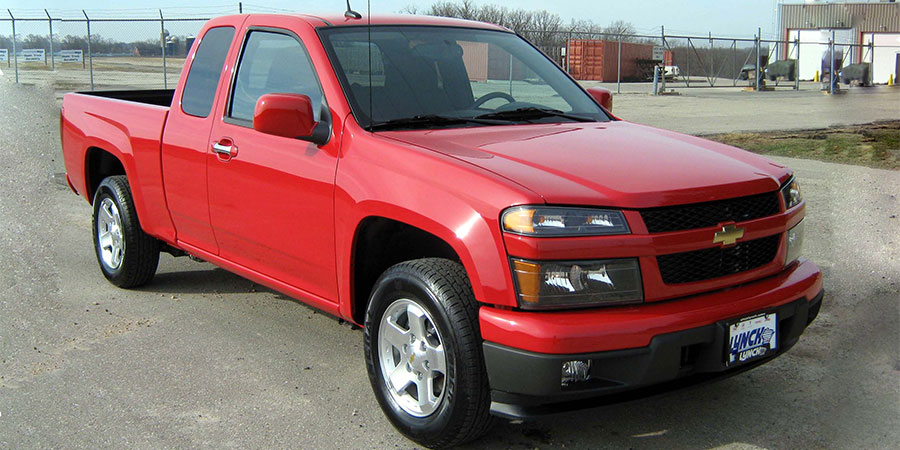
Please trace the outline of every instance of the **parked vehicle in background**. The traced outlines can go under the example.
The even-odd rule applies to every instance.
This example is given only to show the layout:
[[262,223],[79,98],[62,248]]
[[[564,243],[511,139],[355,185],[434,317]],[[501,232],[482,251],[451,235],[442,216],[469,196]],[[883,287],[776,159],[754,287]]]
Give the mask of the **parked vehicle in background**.
[[673,81],[681,75],[679,66],[675,65],[665,65],[663,73],[667,81]]
[[775,81],[780,78],[783,78],[789,81],[794,81],[796,76],[796,60],[780,60],[768,64],[765,69],[765,74],[770,81]]
[[71,93],[63,97],[61,137],[69,187],[92,204],[94,249],[103,276],[124,289],[152,281],[161,251],[203,259],[364,328],[364,357],[372,389],[386,416],[400,432],[427,447],[446,447],[474,439],[489,429],[494,417],[519,419],[632,399],[739,373],[767,362],[791,348],[818,313],[823,296],[822,273],[801,255],[806,204],[791,170],[757,155],[699,138],[625,122],[611,115],[612,95],[606,89],[585,90],[540,51],[506,28],[476,22],[406,15],[361,20],[346,16],[242,15],[211,19],[200,32],[175,90]]
[[866,86],[870,85],[870,63],[860,63],[858,64],[852,64],[845,67],[841,68],[838,74],[842,83],[845,84],[850,84],[855,81],[860,86]]

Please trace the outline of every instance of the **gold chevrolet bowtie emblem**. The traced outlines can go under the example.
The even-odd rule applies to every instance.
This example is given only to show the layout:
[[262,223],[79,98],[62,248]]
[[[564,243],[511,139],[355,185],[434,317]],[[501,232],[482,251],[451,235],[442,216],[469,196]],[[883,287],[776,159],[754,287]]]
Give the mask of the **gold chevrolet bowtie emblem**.
[[714,236],[713,243],[721,243],[725,246],[733,245],[744,236],[745,228],[739,228],[733,225],[723,226],[721,231],[716,232]]

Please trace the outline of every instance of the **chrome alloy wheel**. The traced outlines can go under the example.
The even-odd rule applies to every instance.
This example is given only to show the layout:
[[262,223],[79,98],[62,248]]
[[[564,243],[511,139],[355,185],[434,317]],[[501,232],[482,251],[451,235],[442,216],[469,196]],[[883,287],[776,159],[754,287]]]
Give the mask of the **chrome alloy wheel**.
[[117,206],[111,198],[107,197],[102,200],[99,208],[99,212],[97,220],[97,227],[98,245],[101,258],[105,266],[111,270],[115,270],[119,268],[124,257],[125,251],[125,240],[123,234],[121,217]]
[[382,317],[378,333],[378,348],[382,379],[394,401],[407,413],[416,417],[425,417],[435,412],[441,404],[446,390],[446,370],[447,363],[441,337],[430,314],[420,305],[409,299],[399,299],[389,305]]

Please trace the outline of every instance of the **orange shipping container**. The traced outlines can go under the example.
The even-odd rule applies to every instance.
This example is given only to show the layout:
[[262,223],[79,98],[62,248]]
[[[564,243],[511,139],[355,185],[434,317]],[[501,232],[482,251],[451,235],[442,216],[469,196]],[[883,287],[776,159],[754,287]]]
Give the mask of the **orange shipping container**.
[[[571,75],[578,80],[589,80],[607,82],[616,82],[618,74],[618,41],[572,39],[567,41],[567,66]],[[646,72],[648,67],[652,66],[651,60],[654,46],[650,44],[621,42],[621,80],[633,80],[646,78]],[[666,51],[664,57],[665,63],[671,65],[672,59],[671,52]]]

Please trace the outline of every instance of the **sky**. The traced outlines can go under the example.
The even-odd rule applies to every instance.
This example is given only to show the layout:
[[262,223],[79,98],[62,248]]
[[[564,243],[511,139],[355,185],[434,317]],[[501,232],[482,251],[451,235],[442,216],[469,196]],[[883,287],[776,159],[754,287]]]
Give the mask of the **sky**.
[[[621,0],[617,1],[599,0],[571,0],[551,3],[546,0],[520,0],[513,2],[498,0],[475,0],[476,4],[497,4],[509,7],[533,10],[545,9],[560,16],[565,24],[574,19],[587,19],[604,26],[619,19],[633,24],[639,34],[658,34],[661,26],[665,26],[667,34],[714,35],[726,37],[752,37],[761,26],[764,38],[774,36],[776,0]],[[80,9],[86,9],[89,15],[117,17],[138,16],[147,17],[154,14],[157,8],[162,8],[165,14],[176,16],[221,15],[237,12],[237,1],[209,0],[190,0],[190,6],[170,0],[125,1],[121,0],[4,0],[2,8],[10,8],[15,16],[43,16],[43,8],[49,9],[53,15],[71,16],[80,15]],[[244,3],[245,11],[258,12],[284,10],[308,13],[342,13],[346,7],[343,0],[310,1],[252,0]],[[416,6],[420,12],[433,4],[434,0],[371,0],[372,13],[396,13],[408,6]],[[365,13],[366,3],[360,0],[350,1],[355,10]]]

